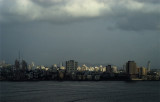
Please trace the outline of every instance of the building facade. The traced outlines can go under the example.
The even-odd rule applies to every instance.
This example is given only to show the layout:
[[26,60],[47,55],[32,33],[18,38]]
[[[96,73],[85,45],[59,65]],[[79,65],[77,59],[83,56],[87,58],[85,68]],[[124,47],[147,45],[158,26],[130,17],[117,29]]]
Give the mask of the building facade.
[[136,63],[133,61],[128,61],[126,64],[126,73],[130,75],[134,75],[138,74],[137,67]]
[[68,73],[77,71],[78,66],[78,62],[76,62],[73,60],[68,60],[70,61],[66,61],[66,70]]

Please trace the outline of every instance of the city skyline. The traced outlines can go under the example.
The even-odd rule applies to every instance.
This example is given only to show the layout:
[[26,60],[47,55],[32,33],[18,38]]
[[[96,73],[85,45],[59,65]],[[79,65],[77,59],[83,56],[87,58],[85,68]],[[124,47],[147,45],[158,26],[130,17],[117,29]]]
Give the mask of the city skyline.
[[15,59],[18,57],[18,52],[20,51],[22,56],[28,63],[33,61],[38,65],[44,64],[49,65],[72,59],[76,60],[82,63],[99,64],[114,64],[117,66],[123,66],[127,60],[134,60],[139,65],[146,67],[148,61],[151,61],[151,68],[160,68],[160,19],[160,1],[154,0],[121,0],[119,1],[109,0],[51,0],[45,1],[47,0],[13,0],[15,1],[7,0],[0,0],[0,56],[0,60],[4,60],[9,63],[13,64]]
[[[62,61],[58,63],[53,63],[49,65],[43,64],[45,63],[41,64],[38,64],[33,61],[31,62],[29,62],[24,59],[20,57],[19,57],[12,62],[14,63],[9,63],[4,60],[0,61],[0,63],[2,66],[5,65],[14,65],[17,60],[19,63],[20,63],[24,61],[30,66],[34,65],[35,66],[39,67],[41,66],[45,67],[50,68],[53,66],[61,67],[66,68],[68,66],[67,63],[79,63],[75,65],[77,66],[72,68],[76,68],[76,71],[78,67],[86,66],[89,67],[94,67],[94,68],[98,67],[102,67],[113,66],[119,69],[120,70],[122,69],[123,71],[125,67],[126,69],[126,64],[128,61],[131,62],[133,62],[137,63],[137,62],[133,60],[130,60],[126,61],[126,62],[125,61],[123,65],[119,66],[115,64],[107,63],[99,64],[101,63],[92,63],[94,64],[81,62],[76,61],[73,59],[69,59],[68,61],[66,60],[67,61]],[[160,67],[156,68],[151,67],[151,61],[148,61],[146,65],[145,66],[137,64],[137,67],[140,67],[138,68],[143,67],[147,69],[147,70],[156,69],[160,69],[158,68]]]
[[[38,66],[42,66],[40,65],[49,67],[54,65],[55,65],[55,64],[59,66],[64,65],[65,65],[66,61],[64,60],[57,62],[59,63],[54,63],[54,62],[50,64],[46,64],[44,63],[38,64],[34,62],[36,61],[33,61],[33,60],[29,62],[25,59],[23,58],[23,54],[22,56],[20,50],[17,55],[19,55],[15,58],[14,62],[13,60],[12,63],[7,62],[4,60],[0,60],[0,63],[12,64],[13,66],[15,60],[21,61],[25,60],[25,62],[26,60],[28,64],[32,64],[33,63],[37,65]],[[104,62],[106,63],[91,63],[85,62],[81,61],[83,62],[79,62],[79,66],[81,66],[86,65],[91,67],[92,66],[93,67],[98,66],[102,66],[100,65],[104,66],[109,65],[117,66],[119,68],[123,68],[127,61],[125,63],[124,61],[122,65],[118,65],[114,63]],[[150,60],[149,59],[146,63],[146,65],[139,64],[139,67],[147,67],[145,68],[151,67],[153,69],[159,69],[160,67],[157,67],[157,68],[150,66],[152,65]],[[66,59],[69,60],[75,60],[73,59]],[[130,61],[135,61],[133,60],[127,60]]]
[[58,65],[55,64],[49,67],[43,66],[44,65],[37,66],[33,61],[32,64],[26,64],[28,63],[24,60],[22,60],[18,59],[20,60],[15,60],[15,61],[14,65],[6,64],[5,63],[5,62],[0,63],[0,82],[1,80],[20,81],[24,80],[26,81],[31,80],[29,81],[42,80],[64,80],[83,81],[90,81],[111,80],[115,80],[115,81],[119,80],[123,81],[128,80],[159,80],[160,78],[160,70],[158,69],[150,69],[150,61],[148,62],[148,66],[146,67],[142,66],[138,66],[135,61],[129,61],[125,63],[127,64],[122,67],[124,68],[119,68],[116,66],[111,65],[101,66],[103,65],[97,66],[89,66],[85,65],[79,66],[77,61],[71,60],[66,61],[66,63],[65,65],[61,63],[62,64]]

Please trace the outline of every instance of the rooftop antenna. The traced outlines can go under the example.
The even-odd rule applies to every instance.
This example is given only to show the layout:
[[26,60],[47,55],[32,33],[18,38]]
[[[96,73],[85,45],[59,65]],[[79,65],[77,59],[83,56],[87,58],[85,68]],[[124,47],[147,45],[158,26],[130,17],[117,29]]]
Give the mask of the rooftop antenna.
[[19,51],[19,55],[18,53],[19,60],[20,62],[20,49]]
[[23,52],[21,55],[23,61]]

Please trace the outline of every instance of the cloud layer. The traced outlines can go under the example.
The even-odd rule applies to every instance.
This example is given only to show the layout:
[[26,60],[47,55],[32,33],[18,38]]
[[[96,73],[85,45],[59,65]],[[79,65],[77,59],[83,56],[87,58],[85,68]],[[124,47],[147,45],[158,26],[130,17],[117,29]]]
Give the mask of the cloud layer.
[[114,27],[126,30],[159,30],[160,28],[160,2],[156,0],[0,0],[0,22],[4,24],[19,22],[19,23],[28,22],[38,21],[56,23],[62,23],[75,22],[81,20],[87,20],[92,18],[103,19],[106,23],[109,22],[113,22],[114,26]]

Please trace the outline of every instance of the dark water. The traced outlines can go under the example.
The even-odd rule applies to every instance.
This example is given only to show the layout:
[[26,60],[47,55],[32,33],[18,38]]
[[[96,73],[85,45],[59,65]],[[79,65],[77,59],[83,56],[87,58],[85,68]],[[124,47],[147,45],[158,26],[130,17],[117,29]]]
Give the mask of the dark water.
[[68,81],[61,82],[53,81],[41,81],[37,82],[0,82],[0,102],[160,102],[160,81],[142,81],[134,82],[114,81],[110,81],[90,82],[80,82],[76,81],[72,82]]

